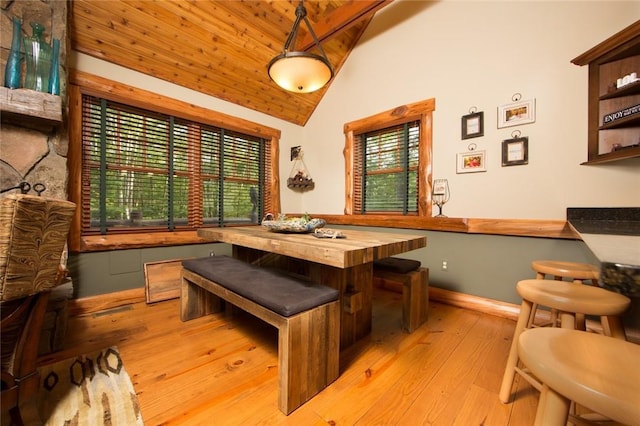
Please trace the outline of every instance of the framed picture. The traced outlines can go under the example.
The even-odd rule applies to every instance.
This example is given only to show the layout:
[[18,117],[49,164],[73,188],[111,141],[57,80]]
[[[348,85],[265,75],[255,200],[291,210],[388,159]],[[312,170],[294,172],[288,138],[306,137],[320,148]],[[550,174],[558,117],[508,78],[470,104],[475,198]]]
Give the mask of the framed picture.
[[462,134],[462,139],[466,139],[483,136],[484,134],[484,112],[477,112],[462,116],[461,122]]
[[471,151],[469,152],[461,153],[457,154],[457,173],[486,172],[486,156],[485,151]]
[[517,138],[510,139],[502,141],[502,166],[523,165],[528,164],[528,137],[519,137]]
[[531,123],[535,122],[535,99],[529,99],[531,100],[519,101],[508,104],[502,105],[498,107],[498,128],[501,128],[519,125]]
[[290,152],[290,161],[292,161],[298,158],[300,154],[301,150],[301,146],[294,146],[296,147],[291,147]]

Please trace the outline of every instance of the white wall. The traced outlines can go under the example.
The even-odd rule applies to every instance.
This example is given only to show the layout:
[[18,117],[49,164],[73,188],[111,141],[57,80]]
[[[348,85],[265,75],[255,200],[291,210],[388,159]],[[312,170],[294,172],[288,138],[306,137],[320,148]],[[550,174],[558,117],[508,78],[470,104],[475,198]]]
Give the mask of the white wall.
[[[398,0],[378,13],[331,85],[322,101],[304,128],[81,54],[72,55],[72,64],[78,69],[282,130],[280,166],[281,182],[286,182],[292,166],[288,156],[290,146],[302,145],[305,162],[315,183],[315,190],[299,194],[282,186],[282,209],[286,212],[341,214],[344,208],[343,124],[419,100],[435,98],[433,177],[449,179],[452,196],[444,211],[450,217],[564,219],[567,207],[613,207],[640,206],[640,158],[598,166],[580,166],[587,158],[587,69],[569,63],[572,59],[640,18],[640,2],[577,1],[525,1],[506,2],[452,1],[434,2]],[[497,106],[510,102],[515,93],[536,100],[536,123],[497,130]],[[514,129],[529,137],[529,165],[501,167],[501,141],[510,138]],[[487,173],[456,174],[456,153],[467,151],[470,142],[487,153]],[[485,136],[462,141],[460,133],[460,118],[474,106],[485,114]]]
[[[587,68],[571,64],[570,60],[640,18],[640,2],[540,2],[493,2],[447,1],[434,3],[397,0],[377,14],[305,128],[305,162],[316,183],[315,191],[302,195],[304,211],[320,213],[342,213],[344,205],[343,123],[424,99],[435,98],[433,177],[448,178],[452,195],[443,212],[452,217],[564,219],[567,207],[640,206],[640,159],[598,166],[580,166],[587,158]],[[526,125],[497,129],[497,106],[510,102],[515,92],[536,100],[536,122]],[[529,138],[529,165],[501,167],[501,142],[517,130]],[[470,142],[487,153],[487,173],[456,174],[456,153],[467,151]],[[485,114],[485,137],[462,140],[460,120],[474,106]]]

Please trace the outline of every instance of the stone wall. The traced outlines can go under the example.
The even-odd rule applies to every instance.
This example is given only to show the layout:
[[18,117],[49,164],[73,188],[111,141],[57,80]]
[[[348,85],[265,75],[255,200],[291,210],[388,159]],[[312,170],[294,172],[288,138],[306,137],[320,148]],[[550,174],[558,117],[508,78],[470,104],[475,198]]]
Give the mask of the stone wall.
[[[1,40],[0,84],[4,85],[5,69],[13,35],[13,17],[18,17],[22,22],[22,37],[32,34],[30,22],[38,22],[45,27],[45,40],[51,44],[54,37],[60,39],[60,90],[63,122],[51,130],[45,131],[14,124],[8,119],[2,117],[0,131],[0,197],[21,192],[16,187],[22,182],[27,182],[33,187],[37,183],[43,183],[47,189],[41,195],[53,198],[67,199],[67,155],[69,142],[66,123],[67,111],[67,54],[69,46],[67,25],[68,19],[68,4],[66,0],[0,0],[1,16],[0,26]],[[73,283],[68,279],[64,284],[52,290],[39,345],[39,355],[62,349],[67,326],[67,303],[73,293]],[[24,54],[23,50],[22,73],[22,83],[24,83],[25,69]],[[66,267],[66,249],[62,256],[61,263]],[[35,194],[32,188],[30,194]]]
[[[66,129],[67,105],[66,98],[67,90],[67,54],[69,46],[67,25],[68,19],[68,2],[63,0],[0,0],[2,14],[0,18],[1,44],[0,81],[4,84],[5,67],[12,40],[12,17],[18,17],[22,22],[22,37],[31,35],[31,22],[38,22],[45,27],[45,40],[51,44],[54,37],[60,39],[60,86],[63,112],[63,123],[52,130],[45,132],[25,127],[17,126],[3,119],[0,130],[0,196],[12,193],[19,193],[19,189],[11,189],[23,182],[28,182],[32,187],[37,183],[43,183],[47,189],[41,195],[56,198],[67,199],[67,164],[66,160],[69,141]],[[23,59],[22,64],[22,81],[24,82],[25,64]]]

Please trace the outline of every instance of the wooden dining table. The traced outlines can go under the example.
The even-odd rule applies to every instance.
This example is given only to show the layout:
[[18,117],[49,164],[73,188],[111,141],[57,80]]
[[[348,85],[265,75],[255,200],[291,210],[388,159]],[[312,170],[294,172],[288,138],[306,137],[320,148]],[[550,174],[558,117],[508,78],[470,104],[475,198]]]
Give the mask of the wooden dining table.
[[261,226],[242,226],[218,228],[199,228],[198,235],[203,239],[231,244],[233,257],[258,265],[279,268],[291,273],[334,288],[340,292],[341,308],[341,349],[345,349],[371,332],[372,318],[373,261],[418,249],[426,246],[426,236],[409,234],[351,230],[338,230],[345,238],[317,238],[311,233],[281,233],[271,231]]

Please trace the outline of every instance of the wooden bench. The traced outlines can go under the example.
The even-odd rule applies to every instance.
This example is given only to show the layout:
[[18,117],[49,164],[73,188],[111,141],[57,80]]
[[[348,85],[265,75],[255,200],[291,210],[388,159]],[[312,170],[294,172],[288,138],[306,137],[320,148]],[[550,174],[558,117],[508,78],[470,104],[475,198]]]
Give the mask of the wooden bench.
[[226,256],[215,256],[205,258],[184,260],[181,283],[181,320],[185,321],[222,310],[222,299],[278,328],[279,407],[282,412],[288,415],[335,380],[339,374],[340,329],[340,307],[338,299],[338,291],[329,287],[296,279],[284,273],[260,267]]
[[403,327],[408,333],[412,333],[416,329],[422,325],[427,320],[429,299],[428,292],[428,269],[420,267],[421,263],[415,260],[405,259],[393,257],[383,259],[374,261],[373,280],[375,285],[402,293],[403,303]]

